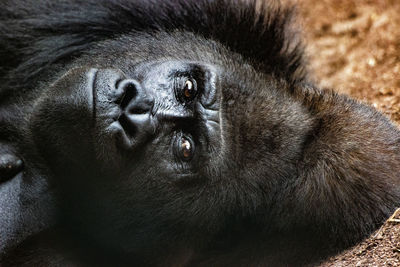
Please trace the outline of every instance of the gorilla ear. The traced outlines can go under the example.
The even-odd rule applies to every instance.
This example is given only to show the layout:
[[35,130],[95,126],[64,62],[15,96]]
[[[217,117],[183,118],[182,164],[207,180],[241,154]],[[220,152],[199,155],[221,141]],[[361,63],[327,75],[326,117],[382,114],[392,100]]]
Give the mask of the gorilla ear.
[[23,161],[16,155],[12,151],[9,147],[7,144],[7,146],[0,143],[0,183],[4,182],[14,177],[23,170]]

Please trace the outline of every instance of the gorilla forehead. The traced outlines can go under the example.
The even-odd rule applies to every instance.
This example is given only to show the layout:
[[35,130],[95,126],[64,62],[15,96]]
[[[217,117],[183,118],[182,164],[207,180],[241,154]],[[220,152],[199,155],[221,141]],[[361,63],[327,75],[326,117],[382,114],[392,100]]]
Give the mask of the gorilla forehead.
[[92,65],[98,65],[104,67],[118,68],[127,72],[133,72],[140,62],[157,61],[188,61],[199,62],[215,66],[224,67],[226,71],[236,72],[239,69],[248,69],[250,74],[254,67],[250,64],[238,53],[232,53],[223,45],[211,39],[207,39],[191,32],[177,30],[173,32],[156,32],[152,33],[138,32],[122,35],[119,38],[107,40],[94,45],[91,49],[86,51],[82,56],[72,63],[74,65],[84,65],[89,62]]

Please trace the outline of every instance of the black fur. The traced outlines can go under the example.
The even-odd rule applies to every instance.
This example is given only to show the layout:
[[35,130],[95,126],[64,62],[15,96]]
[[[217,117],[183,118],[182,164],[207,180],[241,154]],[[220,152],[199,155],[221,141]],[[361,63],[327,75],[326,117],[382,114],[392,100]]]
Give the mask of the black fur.
[[[292,23],[294,7],[284,7],[277,1],[189,0],[53,0],[3,0],[0,7],[0,177],[0,233],[2,265],[226,265],[303,265],[317,262],[363,239],[381,224],[400,203],[400,132],[388,119],[372,108],[334,92],[318,90],[308,80],[302,48]],[[121,152],[112,145],[100,122],[90,117],[89,111],[108,107],[109,99],[98,98],[93,107],[86,106],[80,88],[87,86],[89,68],[115,70],[146,85],[169,90],[169,77],[163,77],[163,71],[178,68],[195,75],[201,73],[199,83],[210,84],[214,74],[218,77],[215,88],[220,101],[189,117],[193,102],[182,106],[170,94],[154,93],[155,118],[163,122],[154,141],[131,152]],[[199,150],[192,162],[163,164],[171,153],[170,145],[161,141],[177,128],[191,134]],[[195,181],[182,179],[173,170],[178,164],[198,170]],[[97,90],[101,91],[116,72],[104,71],[99,74]],[[7,159],[12,163],[13,171],[1,172]],[[172,122],[165,119],[171,112],[176,118]],[[219,112],[219,119],[211,118],[214,110]],[[209,122],[219,126],[209,131]],[[140,62],[153,62],[150,68]],[[186,69],[195,64],[195,71]]]
[[100,41],[116,38],[121,35],[134,31],[150,32],[184,30],[220,42],[232,51],[240,54],[261,70],[294,80],[303,80],[302,52],[290,24],[294,9],[281,7],[278,1],[259,2],[259,9],[265,12],[257,12],[257,4],[254,0],[244,3],[231,0],[169,1],[142,0],[128,1],[123,0],[101,1],[90,0],[83,3],[79,1],[4,1],[1,5],[1,28],[0,53],[2,61],[8,63],[0,68],[3,79],[1,91],[6,91],[9,83],[25,88],[33,85],[39,75],[46,71],[55,64],[62,64],[78,56]]

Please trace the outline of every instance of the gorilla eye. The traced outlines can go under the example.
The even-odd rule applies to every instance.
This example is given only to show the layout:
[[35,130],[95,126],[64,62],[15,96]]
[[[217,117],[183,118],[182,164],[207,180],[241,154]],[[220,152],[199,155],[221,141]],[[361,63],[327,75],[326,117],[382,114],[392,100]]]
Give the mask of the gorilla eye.
[[192,101],[197,95],[198,90],[197,89],[197,84],[195,80],[191,79],[178,79],[180,80],[178,83],[177,90],[177,94],[179,97],[180,101],[182,101],[184,103]]
[[188,161],[193,157],[194,153],[194,147],[193,143],[190,139],[183,136],[179,138],[178,146],[180,158],[185,161]]

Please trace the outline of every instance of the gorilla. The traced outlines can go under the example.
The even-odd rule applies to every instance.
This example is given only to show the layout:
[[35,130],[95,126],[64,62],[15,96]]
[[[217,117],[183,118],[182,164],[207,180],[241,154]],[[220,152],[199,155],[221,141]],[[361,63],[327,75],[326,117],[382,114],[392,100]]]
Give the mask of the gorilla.
[[2,266],[272,266],[295,266],[313,264],[360,241],[378,227],[400,204],[400,131],[393,123],[370,106],[331,91],[316,89],[309,77],[298,32],[293,26],[294,8],[275,1],[190,0],[2,0],[0,7],[0,250]]

